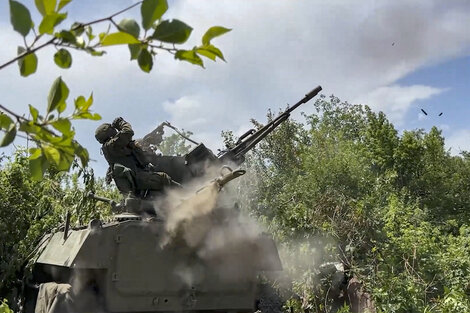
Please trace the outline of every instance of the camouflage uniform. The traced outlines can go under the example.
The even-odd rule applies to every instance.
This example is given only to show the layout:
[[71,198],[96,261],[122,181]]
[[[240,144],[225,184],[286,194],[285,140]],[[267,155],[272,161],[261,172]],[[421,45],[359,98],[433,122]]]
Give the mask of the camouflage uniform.
[[108,181],[112,177],[121,193],[126,195],[131,194],[139,196],[141,192],[148,190],[163,190],[164,186],[172,184],[169,176],[162,172],[158,172],[152,171],[152,165],[146,159],[141,149],[132,139],[134,133],[130,124],[120,117],[114,120],[112,124],[103,124],[98,127],[95,133],[95,137],[102,145],[102,152],[109,165],[107,176]]

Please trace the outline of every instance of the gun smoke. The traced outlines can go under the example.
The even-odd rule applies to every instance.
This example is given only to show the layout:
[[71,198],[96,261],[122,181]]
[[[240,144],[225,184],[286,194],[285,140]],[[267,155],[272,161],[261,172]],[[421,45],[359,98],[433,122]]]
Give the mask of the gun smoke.
[[[157,215],[164,215],[164,231],[162,235],[160,244],[163,248],[173,245],[184,244],[204,263],[200,264],[191,259],[183,260],[177,267],[177,274],[189,285],[194,285],[203,280],[207,280],[210,275],[227,282],[240,282],[252,279],[260,264],[265,263],[263,249],[260,245],[259,238],[263,230],[261,226],[248,216],[239,211],[235,204],[233,191],[228,185],[221,190],[219,185],[215,180],[208,183],[206,179],[201,179],[185,189],[173,190],[169,192],[163,201],[157,203]],[[205,177],[213,177],[220,168],[209,168]],[[204,271],[205,266],[208,270]]]

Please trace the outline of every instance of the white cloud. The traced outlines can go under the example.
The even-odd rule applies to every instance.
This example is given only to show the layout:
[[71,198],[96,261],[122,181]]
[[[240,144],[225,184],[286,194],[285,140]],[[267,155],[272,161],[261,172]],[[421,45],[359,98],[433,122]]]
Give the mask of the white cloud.
[[[442,89],[419,85],[407,86],[391,85],[393,86],[380,87],[362,96],[354,101],[363,104],[369,105],[373,110],[382,111],[387,114],[388,118],[397,125],[402,125],[404,116],[414,102],[418,100],[424,100],[441,93],[446,89]],[[419,113],[418,117],[420,120],[424,118],[424,114]]]
[[[168,120],[178,127],[193,131],[195,138],[210,142],[213,148],[221,147],[219,138],[220,130],[233,130],[240,133],[241,125],[249,125],[250,117],[263,121],[268,109],[284,108],[287,102],[293,103],[318,84],[323,86],[325,94],[334,94],[345,100],[359,99],[389,113],[392,119],[398,122],[416,100],[424,100],[443,91],[446,86],[398,86],[395,81],[420,68],[466,54],[469,50],[470,1],[410,1],[406,0],[388,1],[366,0],[352,4],[348,1],[277,1],[265,0],[252,1],[206,0],[171,2],[167,18],[180,18],[195,29],[187,47],[198,44],[204,31],[213,24],[233,28],[232,32],[213,40],[224,53],[227,63],[206,61],[206,70],[174,60],[172,56],[164,53],[157,55],[152,73],[142,73],[135,62],[130,62],[127,48],[109,47],[107,56],[96,58],[73,52],[73,64],[71,70],[59,70],[52,61],[53,49],[39,53],[39,72],[27,78],[20,78],[16,64],[0,71],[0,103],[25,112],[28,102],[44,108],[49,87],[56,76],[61,74],[71,89],[71,98],[94,91],[96,111],[102,114],[104,121],[110,121],[117,116],[123,116],[133,124],[137,135],[141,136],[164,120]],[[111,2],[81,0],[69,4],[69,19],[82,21],[107,15],[131,4],[131,0],[118,0]],[[77,137],[90,151],[92,158],[104,162],[93,136],[97,123],[89,122],[76,122]],[[11,25],[3,23],[1,27],[0,40],[9,44],[0,45],[0,60],[7,60],[16,54],[16,45],[22,42],[20,36],[11,29]],[[0,2],[0,15],[6,22],[8,10],[7,2]],[[139,10],[135,9],[128,14],[139,18]]]
[[462,130],[458,130],[451,133],[447,136],[445,141],[446,147],[447,149],[451,149],[451,154],[456,155],[463,151],[470,151],[470,129],[460,129]]
[[173,121],[179,125],[182,121],[186,122],[184,126],[190,129],[197,127],[201,127],[209,122],[206,115],[201,113],[203,113],[203,106],[198,100],[193,97],[187,96],[180,98],[173,102],[168,101],[163,104],[163,109],[171,115]]

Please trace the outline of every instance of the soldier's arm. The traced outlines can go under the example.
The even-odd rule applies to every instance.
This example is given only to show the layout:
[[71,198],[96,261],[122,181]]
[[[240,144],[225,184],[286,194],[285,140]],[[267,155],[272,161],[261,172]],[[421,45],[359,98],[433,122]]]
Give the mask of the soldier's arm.
[[113,121],[112,126],[118,130],[118,133],[113,139],[115,145],[125,146],[129,144],[131,141],[134,134],[130,123],[126,122],[125,120],[120,117],[118,118],[117,118]]

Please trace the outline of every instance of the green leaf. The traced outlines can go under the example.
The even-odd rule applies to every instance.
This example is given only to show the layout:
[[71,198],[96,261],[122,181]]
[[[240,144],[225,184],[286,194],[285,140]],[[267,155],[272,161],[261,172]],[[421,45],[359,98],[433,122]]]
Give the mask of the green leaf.
[[118,32],[116,33],[112,33],[107,35],[101,40],[101,44],[104,46],[114,45],[125,44],[135,44],[140,42],[133,36],[127,33],[123,32]]
[[71,32],[69,31],[63,30],[59,33],[55,33],[55,37],[62,39],[63,42],[66,43],[76,44],[77,40],[75,35]]
[[216,54],[215,54],[211,52],[201,48],[197,48],[196,51],[198,54],[206,57],[214,61],[216,60]]
[[95,113],[86,112],[82,112],[73,116],[74,119],[82,119],[97,120],[101,120],[101,116],[99,114]]
[[43,19],[40,24],[39,29],[40,34],[45,34],[43,33],[52,34],[54,30],[55,26],[59,24],[67,17],[67,13],[52,13],[43,17]]
[[79,97],[75,99],[74,103],[77,110],[77,111],[82,112],[87,112],[90,106],[92,105],[93,101],[93,94],[91,94],[88,100],[87,99],[86,101],[84,96],[79,96]]
[[85,51],[93,56],[101,56],[105,54],[107,52],[105,51],[98,51],[90,47],[86,47],[85,50]]
[[12,143],[16,136],[16,131],[17,133],[16,126],[13,122],[6,131],[4,136],[0,142],[0,147],[4,147],[7,146]]
[[22,4],[13,0],[9,0],[10,8],[10,20],[13,27],[15,31],[19,32],[22,36],[26,36],[29,32],[33,25],[33,24],[29,10]]
[[60,163],[60,153],[57,149],[52,146],[48,145],[49,146],[43,146],[43,152],[49,162],[54,164],[59,165]]
[[91,93],[90,96],[86,102],[84,108],[83,106],[83,110],[88,110],[91,106],[92,105],[94,100],[93,95],[93,93]]
[[26,133],[31,134],[37,134],[43,131],[43,129],[39,126],[34,124],[34,122],[20,122],[19,130]]
[[84,28],[83,23],[78,22],[74,22],[71,27],[71,32],[77,36],[78,36],[82,35],[85,30],[85,26]]
[[57,1],[55,0],[35,0],[35,3],[38,10],[43,16],[53,13],[55,10]]
[[14,123],[12,119],[7,115],[3,113],[0,112],[0,129],[5,129],[5,130],[10,128],[11,124],[13,124]]
[[69,119],[61,118],[59,118],[59,119],[51,123],[51,124],[55,129],[59,131],[63,134],[67,136],[71,135],[73,133],[71,129],[71,123]]
[[85,42],[83,38],[84,37],[78,36],[76,38],[76,45],[81,48],[84,48],[85,46]]
[[198,56],[194,50],[178,50],[175,55],[175,59],[177,59],[189,62],[193,64],[199,65],[203,67],[203,63],[202,59]]
[[134,60],[137,59],[142,49],[143,45],[139,44],[130,44],[128,45],[130,52],[130,56],[131,54],[130,60]]
[[[65,101],[61,103],[56,107],[58,108],[56,108],[60,116],[60,112],[61,114],[64,110],[65,112],[66,107],[66,103]],[[52,114],[51,116],[53,116]]]
[[83,107],[85,106],[86,101],[84,96],[80,96],[74,100],[74,102],[75,106],[78,111],[84,111]]
[[70,68],[72,63],[72,59],[71,55],[68,50],[67,50],[63,48],[59,50],[54,54],[54,60],[57,65],[62,68]]
[[119,30],[124,32],[130,34],[136,38],[138,38],[140,33],[140,28],[137,22],[133,19],[129,19],[125,18],[127,19],[123,19],[118,25]]
[[37,109],[30,104],[29,105],[29,109],[32,119],[33,117],[33,122],[37,122],[38,116],[39,114]]
[[102,119],[101,115],[100,115],[97,113],[93,113],[91,117],[88,118],[91,120],[100,120]]
[[[39,155],[34,158],[30,157],[29,162],[30,176],[32,180],[37,181],[41,180],[48,166],[48,163],[45,157],[41,154],[41,149],[36,149],[39,150]],[[35,155],[37,154],[36,152]]]
[[[18,64],[21,76],[26,77],[36,72],[37,68],[37,62],[38,64],[37,56],[33,53],[31,53],[18,60]],[[23,47],[19,46],[17,50],[19,55],[23,54],[26,50]]]
[[50,90],[48,97],[48,104],[47,113],[48,113],[54,110],[59,106],[65,103],[66,100],[69,94],[69,90],[66,84],[62,81],[61,77],[58,77],[54,82]]
[[231,29],[219,26],[214,26],[210,28],[206,31],[206,32],[202,38],[202,44],[205,45],[209,45],[211,40],[216,37],[231,31]]
[[154,22],[161,18],[161,16],[168,10],[168,5],[166,0],[144,0],[141,6],[142,25],[145,30],[148,30],[152,26]]
[[138,57],[138,64],[142,71],[149,73],[151,70],[153,66],[153,59],[151,55],[148,50],[144,49],[143,48]]
[[104,32],[102,32],[98,34],[99,40],[100,42],[105,38],[108,33]]
[[225,61],[224,57],[222,53],[219,49],[212,45],[208,45],[206,46],[202,46],[197,48],[196,51],[197,53],[206,57],[214,61],[215,61],[216,57],[218,57],[224,61]]
[[39,148],[30,148],[29,151],[30,154],[29,159],[31,160],[39,158],[42,154],[41,149]]
[[74,143],[74,149],[75,155],[79,157],[81,161],[83,167],[87,166],[89,159],[89,155],[87,150],[79,144],[78,143]]
[[92,27],[89,25],[87,26],[86,27],[86,34],[89,40],[90,41],[91,41],[96,37],[93,33]]
[[61,155],[60,163],[57,165],[57,169],[60,171],[68,171],[70,168],[72,164],[74,159],[74,155],[66,152],[62,152]]
[[60,0],[58,6],[57,11],[59,11],[69,3],[73,0]]
[[179,44],[185,43],[190,36],[193,28],[189,26],[183,22],[176,19],[170,21],[166,20],[157,25],[156,29],[151,38],[164,42]]

